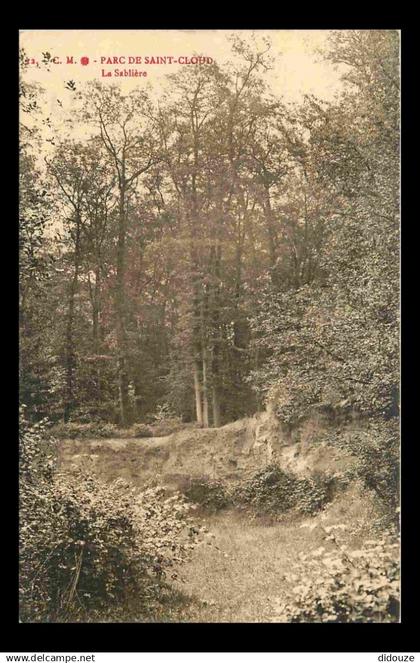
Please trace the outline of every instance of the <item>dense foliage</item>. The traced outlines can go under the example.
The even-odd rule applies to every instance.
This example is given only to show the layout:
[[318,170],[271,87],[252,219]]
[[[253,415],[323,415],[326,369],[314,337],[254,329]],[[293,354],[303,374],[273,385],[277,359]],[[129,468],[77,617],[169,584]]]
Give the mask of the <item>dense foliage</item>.
[[346,472],[347,480],[357,479],[362,481],[367,490],[373,490],[394,525],[398,518],[399,491],[400,485],[400,459],[399,428],[397,420],[393,419],[388,421],[371,421],[363,427],[348,430],[335,427],[323,435],[323,440],[350,453],[355,457],[356,461],[352,469]]
[[191,480],[185,492],[186,498],[210,512],[233,506],[241,508],[246,507],[257,513],[276,515],[284,513],[292,509],[298,513],[312,515],[322,509],[332,498],[334,487],[334,481],[322,476],[311,478],[301,478],[283,470],[277,464],[272,464],[265,467],[248,478],[233,486],[220,480],[214,480],[203,478]]
[[[38,111],[43,91],[29,87],[22,72],[23,119],[31,118],[30,133],[22,122],[21,175],[21,397],[35,415],[84,421],[98,417],[112,423],[144,422],[161,407],[170,408],[177,417],[205,426],[223,423],[254,412],[269,398],[283,421],[294,422],[306,416],[316,404],[327,403],[346,412],[355,410],[367,417],[395,417],[398,410],[398,175],[399,141],[398,40],[397,31],[333,31],[324,57],[342,68],[344,88],[334,103],[308,97],[298,106],[286,105],[268,89],[263,73],[272,66],[267,45],[251,46],[237,38],[232,41],[233,62],[184,70],[167,78],[166,92],[157,106],[144,90],[125,95],[117,87],[97,83],[64,92],[72,98],[72,116],[67,118],[70,137],[74,122],[85,122],[91,132],[84,142],[55,136]],[[51,143],[46,163],[40,164],[36,156],[44,140]]]
[[197,541],[200,527],[193,524],[188,514],[190,508],[179,495],[167,496],[162,488],[151,488],[139,493],[120,480],[107,485],[89,474],[65,475],[53,471],[54,441],[49,436],[44,423],[29,425],[22,418],[21,425],[20,543],[20,600],[22,621],[59,621],[79,618],[90,610],[120,606],[133,590],[139,593],[140,587],[154,578],[161,579],[168,575],[176,577],[176,568],[186,560]]
[[245,481],[235,490],[235,501],[240,504],[248,504],[258,511],[275,514],[282,513],[292,509],[305,514],[314,514],[325,506],[331,500],[333,485],[333,481],[321,476],[314,478],[299,478],[283,470],[278,465],[273,464],[256,473],[252,478]]
[[398,44],[393,33],[361,32],[335,35],[329,57],[352,68],[348,75],[352,83],[339,103],[327,106],[309,98],[302,112],[301,122],[310,134],[300,144],[306,176],[303,192],[306,202],[303,221],[305,231],[317,244],[302,248],[297,258],[301,268],[292,282],[283,281],[281,287],[274,287],[264,279],[258,309],[253,322],[257,346],[268,355],[268,361],[253,374],[260,388],[270,393],[280,417],[285,421],[296,420],[307,415],[315,404],[326,403],[348,412],[353,410],[368,417],[391,418],[398,413],[398,381],[399,205]]
[[212,513],[232,505],[232,498],[229,490],[226,484],[219,480],[213,480],[204,477],[200,478],[194,478],[190,480],[188,485],[184,491],[185,496],[193,503],[198,505],[206,511]]
[[382,539],[375,541],[368,541],[359,549],[347,549],[337,543],[334,533],[330,533],[325,539],[334,541],[336,546],[328,550],[323,546],[308,554],[300,554],[299,559],[286,577],[293,587],[289,602],[283,608],[280,616],[285,622],[355,622],[370,623],[399,621],[399,544],[389,539]]

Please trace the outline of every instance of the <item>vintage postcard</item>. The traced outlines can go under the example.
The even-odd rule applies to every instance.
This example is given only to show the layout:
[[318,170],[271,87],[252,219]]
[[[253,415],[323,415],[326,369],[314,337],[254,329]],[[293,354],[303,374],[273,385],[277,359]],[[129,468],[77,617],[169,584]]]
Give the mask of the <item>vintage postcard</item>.
[[24,30],[20,31],[20,211],[20,385],[20,620],[24,622],[223,623],[371,623],[400,621],[399,473],[399,341],[400,31],[394,30]]

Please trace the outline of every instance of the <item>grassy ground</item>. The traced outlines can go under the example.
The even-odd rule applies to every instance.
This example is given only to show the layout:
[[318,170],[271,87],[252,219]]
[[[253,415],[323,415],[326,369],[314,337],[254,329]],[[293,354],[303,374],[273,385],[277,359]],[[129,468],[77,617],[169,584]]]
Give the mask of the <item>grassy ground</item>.
[[[249,515],[235,511],[226,511],[206,518],[206,524],[214,538],[201,544],[196,550],[191,561],[180,569],[180,578],[171,585],[176,593],[169,594],[163,605],[157,609],[153,620],[160,621],[193,622],[278,622],[281,606],[294,589],[285,577],[300,553],[305,553],[323,546],[328,549],[334,545],[326,541],[325,524],[342,523],[346,501],[344,497],[342,506],[339,501],[324,513],[309,519],[290,514],[277,523],[258,518],[251,519]],[[369,508],[361,503],[352,516],[356,516],[353,529],[346,534],[346,544],[357,546],[368,533],[371,524]]]
[[252,522],[245,516],[230,512],[208,518],[208,525],[215,537],[210,545],[206,542],[197,551],[193,559],[180,573],[185,582],[177,582],[177,586],[193,601],[180,612],[181,621],[212,622],[266,622],[277,621],[276,608],[285,600],[287,585],[284,577],[297,553],[306,549],[308,545],[317,546],[322,539],[322,533],[298,527],[293,523],[280,523],[268,525],[260,522]]

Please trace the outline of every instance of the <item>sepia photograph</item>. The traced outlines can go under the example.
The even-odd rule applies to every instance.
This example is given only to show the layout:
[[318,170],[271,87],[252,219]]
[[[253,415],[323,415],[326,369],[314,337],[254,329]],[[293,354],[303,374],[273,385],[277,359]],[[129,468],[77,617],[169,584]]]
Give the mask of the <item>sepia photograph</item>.
[[49,30],[21,29],[19,35],[19,621],[23,623],[246,623],[400,623],[400,33],[399,29],[226,30]]

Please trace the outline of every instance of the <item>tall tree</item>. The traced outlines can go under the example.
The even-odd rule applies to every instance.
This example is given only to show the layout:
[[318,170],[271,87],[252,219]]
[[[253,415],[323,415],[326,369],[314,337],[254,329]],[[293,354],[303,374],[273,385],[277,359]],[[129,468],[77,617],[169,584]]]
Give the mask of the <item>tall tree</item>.
[[130,375],[129,360],[129,348],[127,332],[128,319],[126,289],[126,244],[128,225],[128,217],[127,208],[130,197],[138,184],[139,179],[159,158],[155,139],[148,127],[150,121],[151,109],[147,96],[142,92],[125,97],[117,87],[102,87],[99,83],[91,86],[89,98],[84,111],[87,118],[96,126],[116,175],[118,192],[118,228],[115,291],[115,306],[118,349],[120,413],[120,424],[127,427],[132,418],[129,390]]

